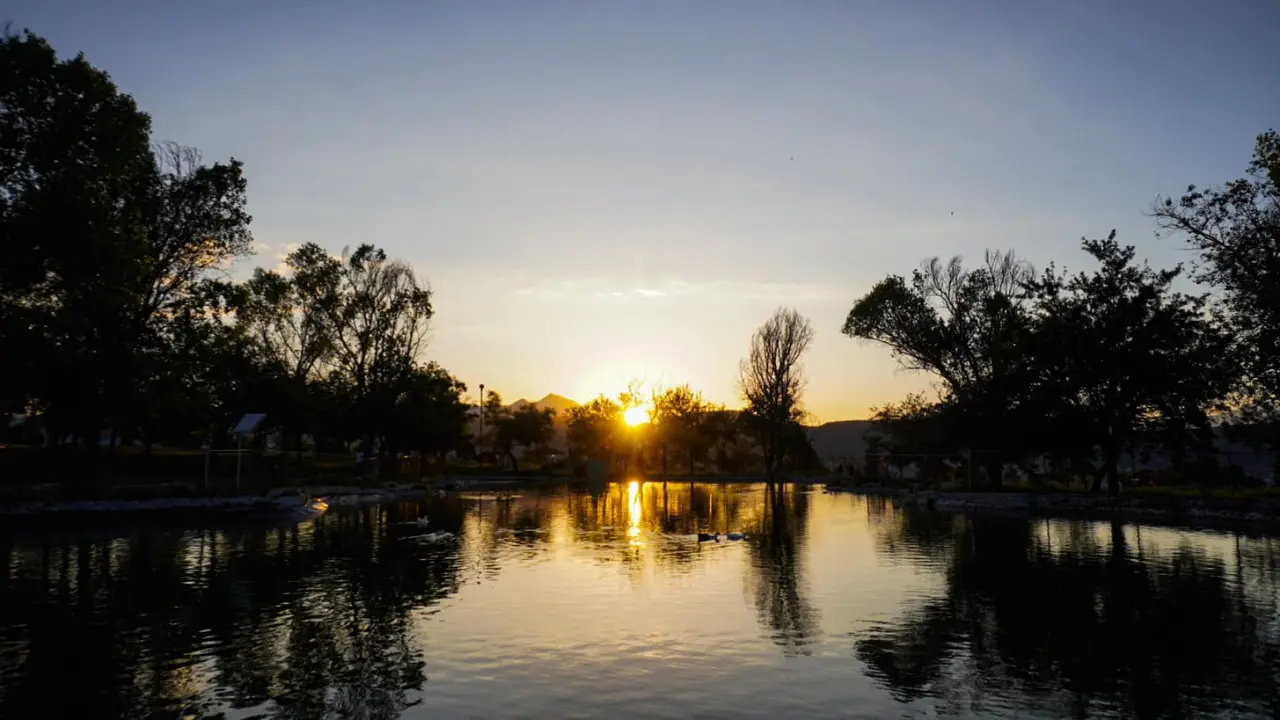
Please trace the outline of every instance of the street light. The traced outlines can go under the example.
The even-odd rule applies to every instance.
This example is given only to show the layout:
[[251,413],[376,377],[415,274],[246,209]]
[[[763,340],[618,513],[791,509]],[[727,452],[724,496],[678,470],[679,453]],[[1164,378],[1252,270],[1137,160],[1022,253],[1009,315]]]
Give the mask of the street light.
[[483,465],[479,449],[479,442],[483,442],[484,432],[484,403],[485,399],[484,390],[485,386],[482,382],[479,386],[480,392],[479,414],[480,419],[479,428],[479,435],[477,445],[477,458]]

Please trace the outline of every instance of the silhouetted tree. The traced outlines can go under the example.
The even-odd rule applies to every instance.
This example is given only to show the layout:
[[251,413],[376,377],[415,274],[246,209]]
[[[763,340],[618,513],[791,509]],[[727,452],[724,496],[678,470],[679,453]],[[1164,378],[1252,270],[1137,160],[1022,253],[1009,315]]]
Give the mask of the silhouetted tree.
[[496,427],[497,448],[509,457],[515,470],[519,471],[519,461],[514,449],[518,447],[528,450],[544,446],[550,441],[554,431],[555,410],[549,408],[540,409],[530,404],[508,411],[495,423]]
[[801,360],[814,338],[810,322],[793,309],[780,308],[753,334],[749,356],[740,363],[740,390],[746,405],[744,410],[763,450],[766,476],[771,480],[778,475],[786,450],[784,437],[790,427],[802,418],[801,397],[804,386],[804,378]]
[[1239,418],[1247,423],[1265,423],[1265,442],[1280,447],[1280,366],[1275,359],[1280,356],[1280,268],[1280,136],[1272,129],[1258,136],[1247,178],[1237,179],[1222,187],[1201,189],[1191,185],[1180,198],[1158,198],[1152,212],[1161,230],[1184,239],[1199,256],[1194,279],[1220,290],[1245,371],[1236,402]]
[[619,404],[602,395],[587,403],[571,408],[568,415],[568,426],[567,435],[570,456],[577,462],[583,462],[589,458],[605,459],[612,467],[621,428],[623,410]]
[[695,471],[695,459],[706,448],[705,436],[701,427],[706,418],[709,406],[699,393],[695,393],[687,384],[659,391],[655,389],[652,394],[649,414],[653,432],[653,438],[659,448],[661,469],[664,474],[669,473],[668,450],[673,449],[681,454],[685,460],[687,469],[691,473]]
[[1028,283],[1029,296],[1036,301],[1036,327],[1042,338],[1036,362],[1041,371],[1039,401],[1047,415],[1058,420],[1056,432],[1068,435],[1077,447],[1098,448],[1102,460],[1092,487],[1097,490],[1105,476],[1113,493],[1120,489],[1119,457],[1153,440],[1179,458],[1186,447],[1207,448],[1213,439],[1208,412],[1225,399],[1236,378],[1230,340],[1207,312],[1205,298],[1177,293],[1170,288],[1182,269],[1157,271],[1134,263],[1135,248],[1117,244],[1114,231],[1106,240],[1084,240],[1084,249],[1102,265],[1096,272],[1068,277],[1049,268],[1040,279]]
[[201,305],[211,296],[206,287],[226,263],[251,251],[241,163],[202,165],[197,151],[172,144],[150,147],[148,117],[82,56],[60,62],[47,42],[31,33],[5,34],[0,44],[0,66],[5,74],[0,94],[0,184],[0,222],[8,256],[0,278],[0,342],[24,352],[5,352],[19,364],[6,373],[1,396],[9,408],[42,410],[56,439],[65,430],[95,446],[104,423],[116,433],[131,434],[138,420],[155,416],[154,409],[139,408],[138,398],[173,396],[169,374],[177,344],[193,342],[192,332],[217,330],[211,323],[186,322],[193,317],[218,314],[226,307]]
[[958,256],[944,266],[937,257],[926,262],[908,280],[896,275],[880,281],[851,308],[842,330],[845,335],[886,345],[905,368],[930,373],[942,382],[942,401],[955,418],[955,445],[966,446],[980,456],[992,487],[1001,487],[1004,463],[1021,459],[1026,453],[1025,435],[1029,427],[1022,403],[1028,372],[1024,343],[1029,324],[1021,287],[1033,274],[1032,268],[1011,252],[987,252],[983,267],[965,271]]

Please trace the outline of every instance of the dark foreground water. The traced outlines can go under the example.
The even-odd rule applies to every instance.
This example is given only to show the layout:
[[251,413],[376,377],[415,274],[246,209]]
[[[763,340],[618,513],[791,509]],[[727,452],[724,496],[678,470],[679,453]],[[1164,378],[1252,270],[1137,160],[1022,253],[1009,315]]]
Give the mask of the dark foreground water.
[[[223,526],[199,529],[82,529],[74,534],[0,535],[0,717],[329,718],[565,718],[1044,717],[1275,717],[1280,710],[1280,540],[1233,534],[1092,522],[975,518],[899,510],[885,501],[786,487],[619,483],[595,488],[527,490],[509,503],[471,496],[344,511],[292,526]],[[409,538],[424,531],[395,523],[424,513],[451,538]],[[745,542],[699,543],[689,535],[700,529],[748,532]]]

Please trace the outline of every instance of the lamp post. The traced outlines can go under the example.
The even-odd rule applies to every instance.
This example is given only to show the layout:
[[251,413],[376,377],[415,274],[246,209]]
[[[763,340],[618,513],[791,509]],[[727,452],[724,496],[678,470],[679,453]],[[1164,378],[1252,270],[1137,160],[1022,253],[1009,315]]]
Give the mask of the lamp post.
[[480,392],[479,414],[480,419],[479,426],[479,435],[477,445],[477,460],[481,460],[481,455],[479,449],[479,443],[483,442],[484,432],[484,421],[485,399],[484,390],[485,386],[482,382],[479,386]]

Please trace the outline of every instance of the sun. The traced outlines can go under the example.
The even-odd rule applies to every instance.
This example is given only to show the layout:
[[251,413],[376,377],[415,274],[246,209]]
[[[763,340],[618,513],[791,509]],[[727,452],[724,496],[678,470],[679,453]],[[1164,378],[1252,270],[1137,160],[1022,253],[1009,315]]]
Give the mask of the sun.
[[624,422],[629,426],[635,426],[649,422],[648,413],[643,407],[636,406],[627,409],[623,415]]

